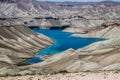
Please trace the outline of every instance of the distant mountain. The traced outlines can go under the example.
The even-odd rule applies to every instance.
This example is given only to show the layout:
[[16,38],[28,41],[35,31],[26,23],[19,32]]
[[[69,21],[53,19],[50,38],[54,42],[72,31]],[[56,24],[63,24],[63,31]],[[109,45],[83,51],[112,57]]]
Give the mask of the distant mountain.
[[44,16],[61,17],[67,17],[79,15],[80,16],[84,16],[84,17],[89,19],[90,18],[94,18],[94,19],[98,18],[102,19],[106,18],[104,19],[119,19],[120,17],[120,2],[110,1],[93,2],[53,2],[43,1],[27,0],[0,0],[0,16],[3,17],[29,17],[40,16]]

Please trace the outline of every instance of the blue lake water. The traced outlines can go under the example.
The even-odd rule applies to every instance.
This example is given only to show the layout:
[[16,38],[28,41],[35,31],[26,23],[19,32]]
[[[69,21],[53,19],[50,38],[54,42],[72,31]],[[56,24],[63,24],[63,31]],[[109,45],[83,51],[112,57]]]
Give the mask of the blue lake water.
[[88,38],[76,37],[70,36],[74,33],[64,32],[61,30],[47,30],[33,29],[33,31],[44,34],[45,35],[53,39],[54,40],[54,44],[44,49],[37,54],[36,54],[36,58],[34,58],[30,60],[28,60],[28,62],[33,63],[41,61],[38,57],[37,59],[38,56],[42,56],[48,54],[56,54],[68,49],[71,48],[75,49],[82,48],[90,44],[95,42],[104,40],[105,39],[95,38]]

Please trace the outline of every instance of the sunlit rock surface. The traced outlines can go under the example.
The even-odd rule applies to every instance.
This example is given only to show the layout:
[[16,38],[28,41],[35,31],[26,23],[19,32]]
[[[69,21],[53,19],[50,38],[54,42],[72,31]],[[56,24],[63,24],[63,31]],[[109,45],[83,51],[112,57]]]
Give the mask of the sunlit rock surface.
[[30,30],[30,29],[23,25],[5,25],[1,24],[0,27],[0,62],[3,62],[11,64],[16,64],[21,63],[21,62],[26,60],[27,59],[32,58],[37,52],[46,47],[50,45],[52,45],[53,41],[49,38],[41,34],[36,33]]

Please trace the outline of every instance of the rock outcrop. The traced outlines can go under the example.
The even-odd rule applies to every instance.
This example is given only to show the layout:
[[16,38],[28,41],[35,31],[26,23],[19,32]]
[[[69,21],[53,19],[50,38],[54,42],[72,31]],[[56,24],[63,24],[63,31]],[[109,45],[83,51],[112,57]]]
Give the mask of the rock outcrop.
[[60,18],[47,17],[39,19],[33,19],[29,21],[27,21],[25,25],[32,28],[33,27],[35,26],[41,29],[51,29],[52,27],[61,28],[62,28],[62,27],[67,25],[69,27],[70,24],[69,23],[67,24],[64,23],[64,24],[61,23],[63,22],[58,19]]
[[20,63],[26,60],[27,59],[32,58],[35,54],[36,53],[46,47],[51,45],[53,43],[52,40],[45,36],[41,34],[36,33],[30,30],[30,29],[23,25],[5,25],[1,24],[0,27],[0,62],[4,62],[10,64],[15,64],[15,65]]
[[101,27],[95,27],[97,28],[93,29],[92,28],[87,30],[86,28],[86,31],[84,29],[84,32],[87,32],[86,34],[73,34],[73,36],[82,37],[90,37],[103,38],[109,38],[118,37],[119,35],[120,26],[119,28],[120,24],[120,22],[119,21],[116,21],[112,22],[107,22],[102,24]]
[[70,27],[63,30],[63,31],[68,32],[84,32],[89,29],[91,30],[91,28],[95,28],[95,27],[99,28],[101,24],[102,25],[105,21],[106,23],[106,20],[94,20],[90,19],[90,20],[82,18],[77,18],[79,19],[72,18],[74,19],[70,19],[69,21],[70,25]]

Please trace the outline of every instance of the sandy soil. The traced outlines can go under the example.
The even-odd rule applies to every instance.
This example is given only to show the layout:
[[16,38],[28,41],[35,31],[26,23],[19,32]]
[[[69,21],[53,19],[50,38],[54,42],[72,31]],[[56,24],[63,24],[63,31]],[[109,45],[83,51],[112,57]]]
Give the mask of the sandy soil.
[[88,72],[84,73],[80,72],[82,73],[70,73],[62,74],[64,73],[60,74],[50,75],[51,74],[45,75],[41,75],[27,76],[12,77],[5,77],[7,78],[1,77],[0,76],[0,80],[120,80],[120,73],[112,72],[106,72],[96,73],[92,73]]

